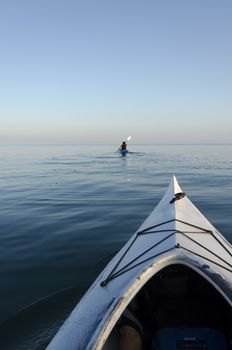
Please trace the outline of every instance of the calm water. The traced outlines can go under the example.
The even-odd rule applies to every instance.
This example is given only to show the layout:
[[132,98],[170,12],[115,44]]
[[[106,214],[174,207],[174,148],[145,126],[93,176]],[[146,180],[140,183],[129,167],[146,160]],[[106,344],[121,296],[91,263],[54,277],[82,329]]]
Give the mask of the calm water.
[[0,208],[0,322],[10,319],[0,327],[0,343],[4,341],[4,349],[43,349],[45,344],[62,322],[65,317],[111,257],[130,237],[162,197],[171,179],[172,174],[176,175],[182,188],[210,221],[232,242],[231,224],[232,220],[232,145],[205,146],[139,146],[131,145],[130,150],[134,152],[124,157],[115,152],[115,146],[78,146],[62,146],[0,147],[0,191],[1,195]]

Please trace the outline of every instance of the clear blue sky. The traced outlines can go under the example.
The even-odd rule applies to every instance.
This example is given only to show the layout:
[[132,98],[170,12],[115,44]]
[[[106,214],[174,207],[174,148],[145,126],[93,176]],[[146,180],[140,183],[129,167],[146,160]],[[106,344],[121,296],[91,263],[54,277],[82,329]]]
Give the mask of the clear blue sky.
[[118,143],[131,133],[134,143],[207,142],[231,142],[232,120],[232,0],[73,0],[7,0],[0,3],[0,143]]

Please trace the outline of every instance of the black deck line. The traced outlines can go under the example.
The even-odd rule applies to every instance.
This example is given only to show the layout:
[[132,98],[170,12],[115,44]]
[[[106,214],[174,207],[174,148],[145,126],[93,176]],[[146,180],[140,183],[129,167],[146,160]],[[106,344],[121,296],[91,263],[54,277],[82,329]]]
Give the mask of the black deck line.
[[211,262],[216,265],[232,273],[232,269],[230,269],[218,263],[213,260],[208,258],[193,251],[189,250],[189,249],[184,247],[180,245],[179,246],[178,248],[180,248],[189,252],[196,256],[200,257],[206,260],[207,261]]
[[[211,250],[207,248],[197,241],[185,234],[185,232],[180,232],[180,234],[181,234],[185,237],[192,241],[204,249],[209,252],[220,260],[227,264],[228,265],[232,268],[232,265],[218,255]],[[215,238],[214,234],[213,237]]]
[[[211,235],[229,254],[231,257],[231,253],[228,250],[213,233],[211,230],[207,230],[198,226],[188,223],[178,219],[173,219],[168,221],[160,223],[160,224],[152,226],[144,230],[140,231],[136,233],[134,238],[109,274],[107,278],[100,283],[101,286],[105,286],[109,281],[117,277],[139,265],[166,252],[166,251],[162,252],[157,255],[148,258],[130,267],[134,262],[140,258],[148,252],[159,245],[172,236],[176,233],[182,234],[182,235],[209,252],[216,257],[231,267],[232,265],[225,260],[220,257],[212,251],[190,237],[186,234],[197,233],[207,233]],[[115,271],[130,249],[138,238],[139,236],[147,234],[161,233],[162,232],[172,232],[171,234],[161,240],[133,259],[117,271]],[[149,231],[152,229],[174,221],[180,222],[189,226],[196,228],[202,232],[187,231],[173,230],[167,230]],[[224,266],[219,264],[192,251],[182,247],[182,248],[196,255],[214,263],[215,264],[222,267],[231,272],[232,271]],[[175,248],[168,249],[167,251],[174,249]],[[180,245],[175,246],[177,247],[181,247]]]

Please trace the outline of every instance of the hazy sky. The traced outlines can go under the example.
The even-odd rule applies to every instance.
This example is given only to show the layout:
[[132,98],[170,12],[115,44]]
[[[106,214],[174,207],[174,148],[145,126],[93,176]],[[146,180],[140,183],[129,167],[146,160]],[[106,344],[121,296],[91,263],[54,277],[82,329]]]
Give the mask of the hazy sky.
[[133,143],[166,143],[231,142],[232,120],[232,0],[226,0],[6,0],[2,0],[0,7],[0,143],[118,143],[129,135],[133,135]]

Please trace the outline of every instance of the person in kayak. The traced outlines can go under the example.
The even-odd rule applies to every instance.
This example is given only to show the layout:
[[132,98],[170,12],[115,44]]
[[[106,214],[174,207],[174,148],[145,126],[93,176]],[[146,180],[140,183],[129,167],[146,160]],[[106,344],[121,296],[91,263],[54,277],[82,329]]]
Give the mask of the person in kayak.
[[123,141],[119,149],[122,150],[127,150],[127,145],[125,141]]

